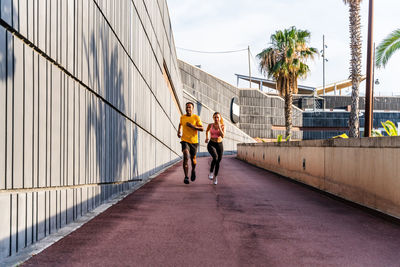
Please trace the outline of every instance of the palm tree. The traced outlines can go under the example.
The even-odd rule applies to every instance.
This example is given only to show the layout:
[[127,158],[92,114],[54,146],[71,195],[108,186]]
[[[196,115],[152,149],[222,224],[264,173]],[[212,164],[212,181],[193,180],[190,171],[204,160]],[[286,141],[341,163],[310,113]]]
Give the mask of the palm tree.
[[285,103],[285,116],[286,138],[290,141],[292,125],[292,110],[293,94],[298,93],[297,80],[299,78],[305,78],[310,68],[304,63],[309,58],[313,59],[314,55],[318,53],[316,49],[307,46],[310,36],[310,32],[303,30],[298,30],[293,26],[288,29],[276,31],[276,33],[271,35],[271,45],[258,54],[257,57],[260,61],[259,65],[261,72],[269,78],[273,78],[276,82],[276,88],[280,95],[284,97]]
[[397,29],[387,36],[377,47],[376,60],[377,67],[381,67],[381,66],[385,67],[388,61],[393,54],[396,50],[400,49],[400,29]]
[[350,75],[352,82],[352,87],[351,108],[349,120],[349,137],[359,137],[359,85],[361,81],[361,59],[362,55],[361,50],[362,46],[361,37],[360,8],[360,4],[363,0],[343,0],[344,4],[349,4],[350,32],[350,40],[351,55],[350,66]]

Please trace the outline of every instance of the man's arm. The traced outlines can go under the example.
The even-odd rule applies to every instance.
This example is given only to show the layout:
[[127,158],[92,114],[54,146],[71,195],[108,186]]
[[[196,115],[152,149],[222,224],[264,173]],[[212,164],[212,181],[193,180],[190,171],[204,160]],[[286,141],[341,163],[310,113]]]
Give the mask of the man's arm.
[[181,123],[179,123],[177,133],[178,138],[181,138],[182,134],[181,136],[181,131],[182,127]]
[[204,131],[203,127],[202,125],[198,126],[192,124],[188,122],[187,121],[186,125],[191,128],[199,131]]
[[197,125],[194,125],[188,122],[186,124],[187,126],[198,131],[204,131],[203,126],[201,122],[200,118],[199,116],[195,123]]

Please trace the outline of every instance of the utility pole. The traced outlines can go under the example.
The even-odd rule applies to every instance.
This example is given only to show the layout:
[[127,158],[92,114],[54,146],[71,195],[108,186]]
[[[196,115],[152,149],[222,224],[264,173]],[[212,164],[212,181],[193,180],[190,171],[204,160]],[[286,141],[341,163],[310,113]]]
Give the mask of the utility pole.
[[251,76],[251,72],[250,57],[250,48],[248,45],[248,58],[249,72],[249,88],[251,88],[251,82],[252,84]]
[[373,41],[373,0],[369,0],[369,6],[368,29],[368,34],[367,57],[366,87],[365,118],[364,133],[364,137],[371,137],[372,124],[373,120],[373,64],[374,66],[373,59],[373,47],[372,49]]
[[[323,96],[325,96],[325,62],[329,60],[326,59],[325,52],[325,48],[327,48],[327,45],[325,45],[325,37],[323,34],[323,50],[320,52],[322,52],[323,64]],[[323,108],[325,111],[325,99],[324,97]]]

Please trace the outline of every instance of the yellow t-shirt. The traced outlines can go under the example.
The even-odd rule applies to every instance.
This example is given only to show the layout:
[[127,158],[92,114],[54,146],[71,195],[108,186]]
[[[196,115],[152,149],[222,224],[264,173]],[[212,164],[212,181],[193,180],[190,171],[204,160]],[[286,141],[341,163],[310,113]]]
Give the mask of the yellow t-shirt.
[[198,131],[187,126],[186,123],[188,122],[196,126],[202,126],[201,118],[197,115],[193,114],[191,116],[183,115],[182,115],[180,119],[180,123],[182,126],[182,132],[181,141],[183,141],[194,144],[199,142],[198,141]]

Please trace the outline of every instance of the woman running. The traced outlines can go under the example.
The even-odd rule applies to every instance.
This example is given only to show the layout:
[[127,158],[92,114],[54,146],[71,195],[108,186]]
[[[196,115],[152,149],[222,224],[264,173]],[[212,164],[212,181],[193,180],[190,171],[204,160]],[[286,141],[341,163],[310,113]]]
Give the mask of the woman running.
[[[208,143],[207,148],[213,159],[211,164],[209,178],[210,180],[214,180],[214,185],[217,185],[218,181],[217,179],[220,163],[223,153],[223,145],[222,140],[225,135],[225,129],[222,118],[219,112],[214,112],[213,117],[214,123],[208,125],[206,132],[206,136],[205,143]],[[209,131],[211,136],[209,140],[209,133]]]

